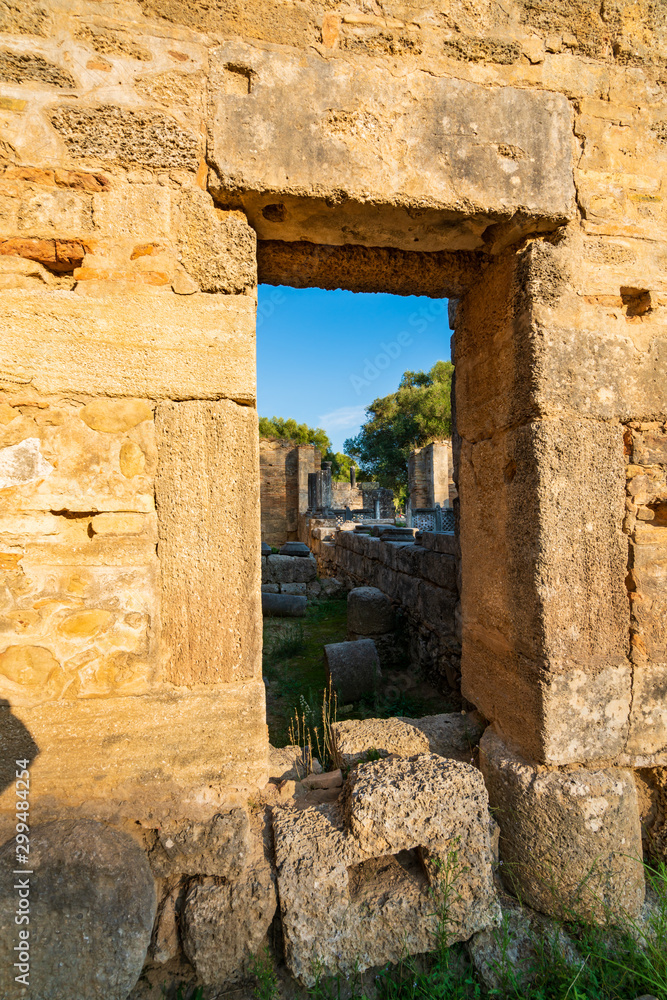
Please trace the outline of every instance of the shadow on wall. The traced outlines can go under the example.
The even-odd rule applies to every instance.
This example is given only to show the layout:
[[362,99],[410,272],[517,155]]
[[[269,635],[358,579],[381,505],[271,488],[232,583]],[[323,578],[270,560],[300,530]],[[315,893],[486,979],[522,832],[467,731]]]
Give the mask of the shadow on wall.
[[16,760],[27,760],[31,762],[38,756],[40,749],[33,739],[31,734],[23,722],[11,713],[11,704],[5,699],[0,699],[0,793],[15,782]]

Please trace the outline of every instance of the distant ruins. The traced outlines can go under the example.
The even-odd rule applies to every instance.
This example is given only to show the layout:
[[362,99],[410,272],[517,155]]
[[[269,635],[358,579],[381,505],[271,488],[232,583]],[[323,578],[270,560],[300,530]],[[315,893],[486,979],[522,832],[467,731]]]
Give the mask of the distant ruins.
[[[454,838],[470,862],[459,916],[464,937],[498,920],[492,870],[498,830],[488,821],[487,794],[500,825],[499,856],[518,877],[524,901],[545,914],[559,912],[543,876],[550,870],[569,906],[640,914],[644,901],[641,818],[663,850],[667,756],[667,215],[667,33],[664,3],[407,3],[396,0],[105,0],[0,2],[0,317],[1,765],[0,994],[7,999],[143,1000],[183,969],[208,987],[237,982],[265,940],[280,904],[287,967],[307,984],[318,961],[331,973],[390,959],[403,899],[415,931],[408,948],[426,950],[434,940],[425,900]],[[453,472],[460,503],[454,554],[434,534],[432,548],[340,530],[334,548],[352,578],[422,611],[435,636],[444,592],[456,612],[449,667],[482,728],[479,770],[411,722],[381,730],[386,759],[365,760],[348,775],[316,779],[300,806],[290,794],[290,764],[269,751],[262,672],[260,461],[256,413],[255,336],[257,282],[449,298],[456,372]],[[284,463],[284,489],[266,526],[276,538],[293,535],[314,461],[263,446],[264,459]],[[27,810],[31,842],[31,954],[15,925],[17,833]],[[384,857],[401,887],[364,938],[355,929]],[[315,953],[304,900],[320,909]],[[30,969],[16,981],[15,946]]]

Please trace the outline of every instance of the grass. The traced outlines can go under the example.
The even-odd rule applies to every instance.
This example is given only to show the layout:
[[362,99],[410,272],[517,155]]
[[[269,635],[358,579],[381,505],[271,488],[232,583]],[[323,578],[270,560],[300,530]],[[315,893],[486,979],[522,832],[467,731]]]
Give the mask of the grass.
[[[264,622],[263,674],[267,683],[267,714],[271,744],[279,748],[291,743],[290,730],[295,713],[319,720],[326,683],[322,649],[326,644],[345,641],[347,633],[347,609],[346,598],[309,603],[306,617],[298,622],[267,618]],[[455,710],[448,700],[429,686],[421,685],[416,691],[400,692],[391,684],[385,684],[386,692],[381,684],[376,696],[353,706],[338,706],[337,720],[359,718],[386,718],[401,716],[416,718],[426,715]]]

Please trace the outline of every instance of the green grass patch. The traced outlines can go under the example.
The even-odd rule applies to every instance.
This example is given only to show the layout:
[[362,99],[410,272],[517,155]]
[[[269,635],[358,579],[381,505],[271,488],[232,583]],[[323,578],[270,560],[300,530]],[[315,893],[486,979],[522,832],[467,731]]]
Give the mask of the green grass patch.
[[[327,684],[324,666],[323,651],[326,644],[347,641],[347,600],[343,598],[309,603],[306,618],[297,620],[272,618],[264,619],[263,675],[267,683],[267,716],[271,745],[281,747],[290,744],[290,725],[296,713],[317,725],[321,717],[323,699]],[[414,718],[455,710],[455,705],[425,682],[406,692],[399,691],[388,675],[383,679],[375,696],[350,706],[337,705],[336,719],[387,718],[401,716]]]
[[309,603],[306,617],[296,622],[286,619],[264,619],[264,634],[263,674],[267,683],[267,714],[271,744],[278,747],[288,745],[290,721],[296,709],[303,715],[304,707],[319,717],[326,680],[323,656],[324,644],[345,641],[347,628],[347,599],[339,599]]

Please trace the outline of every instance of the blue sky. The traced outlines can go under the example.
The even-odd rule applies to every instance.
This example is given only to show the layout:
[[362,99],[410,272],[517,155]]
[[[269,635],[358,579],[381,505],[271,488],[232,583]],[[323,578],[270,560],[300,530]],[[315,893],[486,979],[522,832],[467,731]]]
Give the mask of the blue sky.
[[376,398],[396,390],[404,370],[427,370],[438,360],[450,360],[450,335],[446,300],[433,300],[425,297],[301,289],[260,285],[259,290],[257,340],[258,368],[258,409],[260,416],[290,418],[326,429],[336,451],[343,451],[343,440],[356,434],[364,420],[364,408]]

